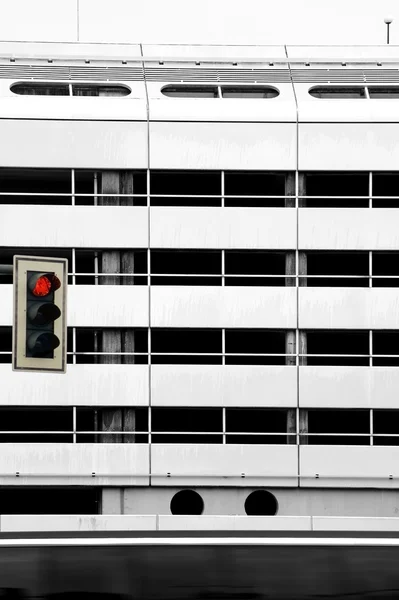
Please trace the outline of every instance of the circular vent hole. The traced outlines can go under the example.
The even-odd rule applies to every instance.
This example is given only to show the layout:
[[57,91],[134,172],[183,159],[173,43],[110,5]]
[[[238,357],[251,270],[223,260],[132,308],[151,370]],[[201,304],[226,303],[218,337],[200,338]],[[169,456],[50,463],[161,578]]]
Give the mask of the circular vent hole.
[[171,501],[170,508],[172,515],[201,515],[204,509],[204,503],[202,497],[196,492],[192,490],[181,490],[174,495]]
[[277,500],[273,494],[265,490],[258,490],[249,494],[245,502],[244,508],[247,515],[251,515],[266,516],[275,515],[278,510],[278,504]]

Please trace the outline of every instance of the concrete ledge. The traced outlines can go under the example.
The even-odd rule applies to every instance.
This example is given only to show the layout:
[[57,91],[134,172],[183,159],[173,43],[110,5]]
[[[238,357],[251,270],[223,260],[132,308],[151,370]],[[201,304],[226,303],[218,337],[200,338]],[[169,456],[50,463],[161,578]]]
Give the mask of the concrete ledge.
[[273,516],[194,516],[160,515],[158,529],[164,531],[168,530],[179,531],[191,530],[200,531],[204,530],[209,531],[221,530],[236,531],[240,530],[245,531],[276,531],[280,530],[305,531],[311,530],[311,517],[299,516],[289,516],[285,517]]
[[315,531],[379,531],[383,532],[390,531],[394,532],[399,531],[399,518],[381,517],[313,517],[312,520],[313,525],[312,529]]
[[153,515],[49,515],[2,515],[0,523],[1,532],[42,532],[65,531],[152,531],[156,530],[156,521],[157,517]]
[[5,533],[44,532],[141,531],[145,532],[156,531],[202,531],[206,532],[219,531],[246,531],[250,532],[263,531],[289,531],[362,532],[372,531],[379,532],[399,532],[399,518],[351,517],[269,516],[244,516],[230,515],[208,516],[164,515],[10,515],[0,515],[0,531]]

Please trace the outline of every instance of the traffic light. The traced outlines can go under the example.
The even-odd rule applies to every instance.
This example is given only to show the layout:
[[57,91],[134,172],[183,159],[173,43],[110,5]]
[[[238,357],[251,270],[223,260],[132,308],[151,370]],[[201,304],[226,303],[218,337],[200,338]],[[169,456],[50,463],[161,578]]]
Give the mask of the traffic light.
[[13,333],[13,370],[19,370],[66,373],[66,301],[67,279],[67,259],[24,256],[14,256],[14,310]]

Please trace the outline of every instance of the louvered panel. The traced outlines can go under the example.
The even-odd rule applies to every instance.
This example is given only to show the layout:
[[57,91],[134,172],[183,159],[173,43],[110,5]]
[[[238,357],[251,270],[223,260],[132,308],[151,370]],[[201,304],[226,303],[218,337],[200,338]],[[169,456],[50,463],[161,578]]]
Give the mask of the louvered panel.
[[143,81],[143,72],[141,66],[133,67],[97,67],[75,66],[56,66],[52,65],[46,66],[30,65],[0,65],[0,78],[5,79],[30,80],[65,80],[108,81]]
[[201,82],[216,83],[219,81],[217,69],[205,68],[177,68],[147,67],[146,66],[145,71],[146,80],[152,82]]
[[399,70],[397,69],[342,69],[297,69],[293,68],[291,72],[294,83],[341,83],[345,84],[356,83],[377,83],[382,84],[399,82]]
[[186,83],[197,82],[220,83],[226,82],[231,83],[289,83],[290,81],[289,69],[243,69],[239,68],[235,69],[205,68],[178,68],[146,67],[145,71],[147,80],[151,82],[173,82]]
[[143,81],[143,71],[141,67],[78,67],[72,66],[70,69],[70,79],[73,80],[120,81]]

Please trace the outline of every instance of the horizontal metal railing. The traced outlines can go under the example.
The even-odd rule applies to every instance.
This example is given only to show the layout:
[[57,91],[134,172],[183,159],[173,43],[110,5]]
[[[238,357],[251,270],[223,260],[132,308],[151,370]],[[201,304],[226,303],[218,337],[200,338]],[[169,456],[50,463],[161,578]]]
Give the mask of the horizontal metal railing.
[[[373,201],[396,202],[399,206],[399,195],[376,195],[372,194],[362,195],[334,195],[314,194],[310,195],[302,194],[250,194],[246,193],[238,194],[224,194],[160,193],[155,194],[150,191],[143,193],[88,193],[70,191],[66,192],[54,192],[0,191],[0,204],[19,204],[18,198],[27,198],[48,200],[52,198],[69,199],[71,205],[87,204],[83,202],[75,202],[76,198],[88,201],[88,205],[99,206],[98,199],[108,198],[140,200],[140,207],[151,206],[151,200],[182,200],[186,199],[196,201],[216,200],[220,201],[220,206],[204,206],[204,208],[234,208],[225,205],[225,201],[234,200],[242,200],[242,204],[236,206],[240,208],[254,208],[250,206],[246,206],[246,202],[255,201],[279,201],[278,208],[291,208],[310,209],[306,205],[306,201],[328,201],[335,200],[339,201],[339,206],[335,207],[345,209],[345,201],[349,204],[353,201],[364,201],[368,205],[358,208],[373,208]],[[172,201],[169,205],[184,208],[195,206],[194,202],[186,205],[182,204],[174,205]],[[5,202],[1,199],[8,198],[15,199],[15,202]],[[281,205],[284,200],[291,201],[285,206]],[[160,203],[156,202],[153,208],[158,208]],[[274,207],[266,203],[265,208]],[[315,208],[324,208],[322,204]],[[47,206],[49,202],[42,202]],[[357,208],[350,205],[348,208]],[[325,208],[334,208],[328,206]]]

